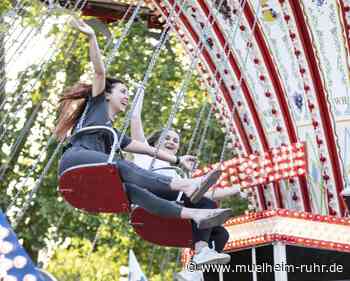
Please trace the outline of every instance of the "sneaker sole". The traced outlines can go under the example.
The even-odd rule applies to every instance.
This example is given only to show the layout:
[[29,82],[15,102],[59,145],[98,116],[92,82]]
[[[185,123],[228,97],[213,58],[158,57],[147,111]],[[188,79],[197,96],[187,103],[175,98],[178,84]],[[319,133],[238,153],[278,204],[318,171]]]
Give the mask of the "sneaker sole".
[[231,209],[229,209],[222,212],[217,214],[217,215],[201,221],[197,224],[197,227],[200,229],[205,229],[210,228],[224,224],[227,220],[233,216],[233,213]]
[[195,191],[194,192],[190,198],[190,201],[195,204],[198,203],[203,196],[209,189],[211,186],[215,184],[220,177],[222,173],[222,171],[221,170],[217,170],[212,174],[204,181],[200,184],[199,188]]
[[231,261],[231,257],[224,257],[226,258],[222,257],[224,258],[219,258],[205,261],[200,263],[196,262],[196,265],[213,264],[226,264],[230,262]]

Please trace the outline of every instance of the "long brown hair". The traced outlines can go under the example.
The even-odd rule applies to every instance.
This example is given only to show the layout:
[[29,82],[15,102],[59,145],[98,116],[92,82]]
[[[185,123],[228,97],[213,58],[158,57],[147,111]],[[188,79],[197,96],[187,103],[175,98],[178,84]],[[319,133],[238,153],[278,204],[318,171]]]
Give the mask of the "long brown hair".
[[[83,112],[86,105],[89,97],[92,93],[92,84],[78,83],[70,88],[66,90],[62,96],[59,101],[59,115],[57,124],[54,130],[55,136],[60,140],[64,140],[68,131],[74,126],[80,117]],[[106,92],[110,93],[112,89],[114,84],[120,83],[124,84],[125,83],[121,80],[113,78],[106,78],[105,89],[103,94]]]

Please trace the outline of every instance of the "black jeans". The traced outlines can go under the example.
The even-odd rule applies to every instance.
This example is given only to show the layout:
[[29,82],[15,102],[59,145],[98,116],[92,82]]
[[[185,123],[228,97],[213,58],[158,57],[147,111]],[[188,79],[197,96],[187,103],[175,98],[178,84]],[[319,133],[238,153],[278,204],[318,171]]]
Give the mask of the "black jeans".
[[[178,191],[171,190],[170,186],[171,178],[166,176],[148,171],[127,160],[116,160],[115,162],[118,168],[122,180],[125,186],[128,197],[131,202],[142,207],[151,213],[157,215],[164,217],[175,217],[179,218],[181,213],[182,207],[175,203],[178,193]],[[108,155],[104,153],[87,149],[80,147],[74,146],[65,151],[60,161],[59,170],[60,175],[67,169],[74,166],[85,164],[89,164],[107,162]],[[202,241],[209,242],[215,240],[216,250],[222,250],[227,240],[225,231],[223,227],[217,227],[210,229],[198,229],[195,223],[192,221],[193,238],[194,242]],[[184,206],[191,208],[210,209],[216,208],[215,202],[206,198],[202,198],[198,203],[193,204],[187,197],[183,196]]]

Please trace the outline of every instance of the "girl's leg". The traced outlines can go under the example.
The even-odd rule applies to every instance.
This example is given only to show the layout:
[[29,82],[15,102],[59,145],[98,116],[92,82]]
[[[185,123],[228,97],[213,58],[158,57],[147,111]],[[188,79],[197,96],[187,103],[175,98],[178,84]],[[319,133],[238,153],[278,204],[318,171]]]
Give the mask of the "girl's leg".
[[[223,248],[227,240],[223,241],[224,239],[223,235],[227,233],[225,229],[219,226],[205,229],[199,229],[196,224],[192,223],[193,238],[195,254],[192,260],[198,264],[209,263],[227,263],[230,259],[230,255],[220,253],[219,251],[215,251],[215,248],[211,249],[209,247],[210,244],[212,244],[211,238],[213,237],[213,229],[219,228],[216,232],[217,236],[214,237],[216,242],[218,243],[218,246]],[[216,202],[204,197],[198,203],[194,204],[187,198],[184,198],[185,206],[195,208],[213,209],[217,209],[217,205]],[[224,234],[221,229],[226,232]]]
[[[193,240],[195,253],[199,253],[201,249],[208,246],[210,239],[212,231],[212,228],[204,229],[199,229],[195,223],[192,223]],[[184,200],[185,206],[190,208],[209,209],[215,209],[217,208],[217,204],[213,201],[205,197],[201,199],[198,203],[194,204],[187,198],[185,196]]]
[[157,215],[164,217],[173,217],[177,218],[190,219],[199,225],[221,225],[228,219],[231,214],[225,209],[214,210],[210,209],[197,209],[182,207],[175,203],[158,197],[147,190],[138,186],[133,184],[127,183],[125,185],[126,189],[129,199],[132,203],[136,204],[144,208],[151,213]]
[[218,252],[222,252],[229,238],[229,234],[227,230],[224,227],[220,226],[216,226],[218,227],[214,227],[212,230],[211,236],[209,242],[211,245],[214,241],[215,246],[215,250]]
[[103,163],[108,161],[108,155],[97,151],[89,150],[83,148],[78,146],[69,148],[66,152],[65,152],[60,160],[59,169],[59,175],[61,175],[65,170],[74,166],[76,166],[86,164]]
[[151,213],[157,215],[164,217],[174,217],[179,218],[181,217],[182,207],[175,203],[162,198],[158,197],[147,190],[136,185],[130,183],[126,183],[125,186],[127,194],[129,199],[132,203],[142,207]]
[[125,160],[117,160],[116,164],[119,170],[119,172],[123,182],[127,183],[131,183],[143,188],[150,190],[152,193],[157,194],[166,193],[169,191],[177,191],[177,189],[171,187],[172,178],[167,176],[149,171],[142,168],[132,162]]

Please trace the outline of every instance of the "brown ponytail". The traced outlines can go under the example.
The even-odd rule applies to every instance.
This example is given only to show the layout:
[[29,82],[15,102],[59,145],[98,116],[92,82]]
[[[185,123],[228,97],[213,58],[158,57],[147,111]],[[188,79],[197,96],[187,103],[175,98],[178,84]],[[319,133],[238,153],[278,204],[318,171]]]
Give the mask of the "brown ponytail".
[[59,109],[59,115],[58,122],[54,130],[54,134],[59,140],[63,140],[66,136],[67,132],[73,127],[83,112],[87,102],[88,98],[92,91],[92,85],[82,83],[78,83],[66,91],[63,96],[59,101],[60,104]]

